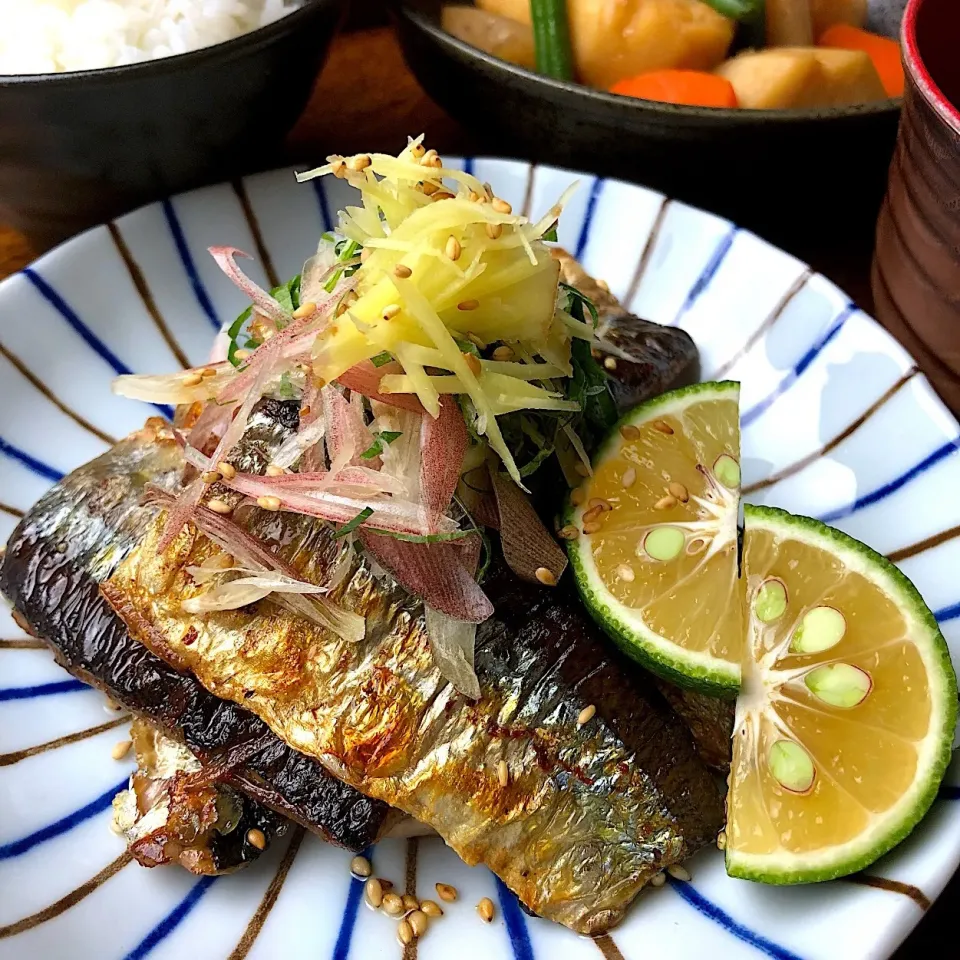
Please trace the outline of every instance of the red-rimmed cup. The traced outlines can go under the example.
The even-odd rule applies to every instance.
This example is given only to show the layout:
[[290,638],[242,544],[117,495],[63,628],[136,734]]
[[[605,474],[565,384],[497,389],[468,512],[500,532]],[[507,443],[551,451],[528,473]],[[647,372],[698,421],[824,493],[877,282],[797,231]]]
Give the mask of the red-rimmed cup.
[[960,0],[909,0],[904,16],[901,43],[906,79],[905,94],[897,147],[890,169],[888,191],[879,217],[872,280],[877,317],[891,332],[909,345],[928,377],[954,412],[960,416],[960,108]]

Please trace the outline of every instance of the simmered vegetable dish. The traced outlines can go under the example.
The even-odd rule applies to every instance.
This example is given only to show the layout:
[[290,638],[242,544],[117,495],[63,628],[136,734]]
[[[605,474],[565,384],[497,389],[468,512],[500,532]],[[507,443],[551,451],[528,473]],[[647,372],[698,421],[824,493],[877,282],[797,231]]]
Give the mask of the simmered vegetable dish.
[[476,0],[476,6],[445,5],[441,23],[447,32],[501,59],[557,79],[573,80],[620,95],[691,106],[759,109],[829,107],[859,104],[903,95],[903,74],[897,41],[865,30],[867,0]]

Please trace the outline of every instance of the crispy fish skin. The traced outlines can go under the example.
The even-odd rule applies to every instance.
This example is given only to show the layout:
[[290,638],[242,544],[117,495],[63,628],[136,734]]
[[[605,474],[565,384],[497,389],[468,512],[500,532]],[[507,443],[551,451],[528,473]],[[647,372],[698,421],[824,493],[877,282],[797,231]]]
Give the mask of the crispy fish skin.
[[[162,556],[155,553],[161,525],[156,524],[102,589],[131,631],[150,647],[182,659],[213,694],[243,703],[297,750],[313,755],[349,784],[433,826],[468,864],[487,863],[535,913],[589,935],[615,926],[638,891],[653,875],[714,839],[724,819],[719,791],[695,753],[687,732],[643,672],[624,663],[609,647],[574,599],[503,575],[486,586],[498,612],[478,629],[476,665],[483,696],[475,704],[455,692],[434,667],[420,605],[322,525],[294,514],[244,511],[250,531],[271,545],[307,579],[320,583],[343,556],[353,565],[333,598],[367,618],[367,637],[355,646],[268,603],[197,618],[183,611],[182,600],[201,591],[184,571],[218,550],[189,526]],[[595,716],[580,727],[577,717],[592,703]],[[501,786],[500,761],[508,763],[509,782]]]
[[[154,723],[164,733],[182,742],[205,763],[229,758],[231,752],[251,741],[263,740],[263,749],[231,771],[226,780],[256,800],[245,800],[251,826],[260,827],[269,838],[281,825],[273,809],[301,823],[329,841],[358,852],[376,840],[387,826],[387,805],[366,797],[327,773],[315,759],[296,752],[271,733],[263,722],[239,705],[213,697],[193,676],[178,671],[135,640],[99,593],[98,581],[107,576],[144,533],[156,511],[138,506],[147,483],[173,488],[179,481],[183,456],[163,420],[157,420],[52,487],[20,523],[12,535],[0,567],[0,590],[12,601],[17,618],[27,630],[49,642],[60,664],[81,680],[99,688],[128,709]],[[258,853],[250,844],[222,844],[224,858],[217,868],[225,869],[238,857],[253,859]],[[267,418],[256,421],[262,431]]]

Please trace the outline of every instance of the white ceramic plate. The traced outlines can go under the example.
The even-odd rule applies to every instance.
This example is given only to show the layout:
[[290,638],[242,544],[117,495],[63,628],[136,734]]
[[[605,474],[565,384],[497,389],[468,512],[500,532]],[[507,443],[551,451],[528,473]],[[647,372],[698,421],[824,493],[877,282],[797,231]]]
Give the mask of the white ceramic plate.
[[[0,611],[0,958],[280,958],[468,960],[562,960],[663,957],[723,960],[887,957],[922,916],[923,904],[937,896],[960,861],[960,769],[956,763],[929,817],[908,841],[869,872],[894,881],[899,893],[871,887],[869,878],[801,888],[772,889],[726,878],[720,853],[706,850],[690,866],[694,880],[642,894],[621,927],[596,943],[521,913],[514,898],[484,868],[467,868],[437,840],[384,842],[373,853],[377,873],[400,883],[412,867],[421,897],[439,880],[457,885],[462,895],[415,950],[397,945],[395,923],[360,906],[361,884],[349,878],[349,855],[309,837],[296,850],[285,843],[238,876],[200,880],[174,868],[148,870],[124,863],[122,842],[108,830],[110,799],[126,780],[130,763],[109,757],[124,728],[95,731],[110,721],[100,695],[65,676],[46,651],[29,649],[5,608]],[[704,377],[742,380],[744,484],[749,498],[827,519],[900,562],[939,618],[956,658],[960,656],[960,465],[958,427],[903,350],[836,287],[798,261],[730,223],[635,186],[585,177],[559,228],[561,240],[639,316],[688,329],[701,348]],[[136,428],[154,408],[112,396],[108,384],[116,373],[173,370],[183,361],[204,362],[214,333],[246,305],[204,250],[211,244],[231,243],[259,256],[252,274],[263,284],[296,274],[351,189],[331,178],[298,186],[288,170],[202,190],[148,207],[70,241],[0,286],[0,543],[51,481],[102,451],[110,440]],[[542,213],[575,175],[507,160],[466,161],[518,209]],[[496,923],[482,924],[473,907],[485,895],[498,903]]]

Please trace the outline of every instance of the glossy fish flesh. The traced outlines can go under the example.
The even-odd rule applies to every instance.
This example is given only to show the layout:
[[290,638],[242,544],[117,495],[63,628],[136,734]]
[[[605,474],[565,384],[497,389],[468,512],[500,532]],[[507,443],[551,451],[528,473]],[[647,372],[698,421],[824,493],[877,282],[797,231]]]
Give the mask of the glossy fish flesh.
[[476,667],[482,694],[477,703],[464,698],[442,679],[431,657],[421,606],[327,526],[302,516],[249,508],[234,517],[308,580],[322,584],[342,562],[351,566],[332,596],[339,604],[366,617],[366,637],[355,645],[268,602],[199,618],[184,611],[181,602],[202,592],[185,571],[219,552],[212,542],[188,525],[161,556],[155,551],[162,524],[155,521],[142,543],[130,553],[101,589],[135,636],[161,656],[184,664],[216,695],[245,705],[296,750],[314,757],[349,785],[432,826],[468,864],[485,863],[536,913],[584,933],[597,933],[616,924],[635,895],[654,875],[714,839],[723,821],[722,801],[712,778],[696,755],[688,733],[644,672],[620,659],[568,592],[527,585],[505,572],[484,584],[497,612],[477,630]]
[[[290,749],[253,714],[239,706],[211,695],[194,677],[177,671],[134,639],[99,593],[99,581],[108,576],[148,528],[156,511],[138,505],[147,483],[172,489],[179,483],[183,465],[180,450],[163,421],[156,421],[56,484],[20,522],[10,539],[0,567],[0,589],[13,604],[16,617],[28,631],[50,643],[59,662],[80,679],[105,691],[110,697],[188,747],[205,763],[219,762],[229,770],[225,781],[246,795],[246,820],[270,837],[281,825],[273,809],[304,825],[329,841],[358,852],[376,840],[388,826],[389,809],[330,776],[316,760]],[[258,850],[233,838],[223,841],[218,869],[228,869],[259,854]],[[263,442],[260,431],[277,429],[276,417],[254,417],[249,442]],[[256,753],[238,765],[230,760],[241,751],[249,753],[253,744]]]

